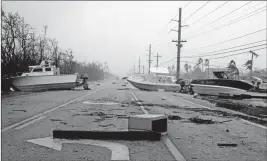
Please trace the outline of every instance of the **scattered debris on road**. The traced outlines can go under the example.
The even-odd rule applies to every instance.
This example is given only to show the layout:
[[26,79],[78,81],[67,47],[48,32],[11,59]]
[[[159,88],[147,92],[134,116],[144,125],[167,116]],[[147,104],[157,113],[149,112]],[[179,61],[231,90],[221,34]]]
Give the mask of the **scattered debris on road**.
[[63,121],[60,119],[49,119],[52,121]]
[[113,124],[101,125],[102,124],[99,125],[97,126],[104,127],[112,126],[117,127]]
[[66,125],[68,123],[64,122],[59,122],[62,124]]
[[234,143],[219,143],[216,145],[221,146],[225,146],[236,147],[238,145]]
[[166,100],[166,97],[162,97],[162,100]]
[[197,124],[214,124],[215,122],[211,119],[204,119],[200,118],[197,116],[195,117],[189,118],[190,121]]
[[19,109],[15,110],[11,110],[14,111],[18,111],[27,112],[27,110]]
[[122,104],[121,107],[129,107],[129,104]]
[[169,115],[168,118],[170,120],[181,120],[182,118],[180,116],[176,115]]

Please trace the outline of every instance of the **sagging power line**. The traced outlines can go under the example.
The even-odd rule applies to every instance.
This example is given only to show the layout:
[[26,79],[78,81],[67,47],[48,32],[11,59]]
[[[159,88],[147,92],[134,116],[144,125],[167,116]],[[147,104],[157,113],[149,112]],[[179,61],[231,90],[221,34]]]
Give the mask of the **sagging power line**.
[[226,18],[224,17],[228,16],[233,13],[237,11],[247,5],[253,1],[251,1],[247,2],[247,3],[243,5],[228,13],[222,16],[207,24],[197,29],[190,32],[191,33],[193,33],[199,30],[212,24],[223,18]]
[[227,50],[236,48],[249,45],[254,44],[261,42],[265,42],[264,41],[266,42],[267,39],[263,40],[262,40],[250,43],[245,44],[232,47],[219,50],[208,52],[198,54],[194,55],[188,55],[191,56],[201,56],[207,54],[214,53]]
[[[195,35],[193,34],[192,33],[191,37],[190,36],[190,34],[188,38],[192,38],[194,38],[209,32],[223,28],[231,25],[246,19],[252,16],[254,16],[262,12],[266,11],[266,9],[263,9],[267,7],[265,6],[261,8],[244,15],[237,18],[228,22],[225,24],[220,25],[216,27],[210,29],[199,34],[196,34],[198,35],[192,37],[192,35]],[[257,12],[258,11],[260,12]],[[255,14],[252,14],[253,13]]]
[[227,0],[226,2],[220,5],[210,12],[206,14],[197,20],[188,25],[189,27],[198,22],[204,18],[208,16],[214,12],[219,10],[219,9],[227,3],[229,2]]
[[189,16],[185,19],[183,21],[185,22],[195,14],[209,3],[211,1],[208,1],[204,4],[194,12]]
[[190,50],[190,51],[198,49],[205,48],[213,46],[220,44],[221,44],[232,41],[238,39],[248,36],[261,32],[267,29],[267,28],[265,28],[263,29],[257,30],[257,31],[246,34],[241,36],[230,39],[223,41],[213,44],[209,45],[196,48]]
[[228,53],[242,50],[249,49],[256,47],[263,46],[267,45],[267,44],[261,44],[259,45],[258,45],[250,47],[240,49],[236,50],[229,51],[227,52],[223,52],[214,54],[202,55],[187,56],[181,57],[182,58],[192,58],[198,56],[204,57],[216,55],[219,55]]

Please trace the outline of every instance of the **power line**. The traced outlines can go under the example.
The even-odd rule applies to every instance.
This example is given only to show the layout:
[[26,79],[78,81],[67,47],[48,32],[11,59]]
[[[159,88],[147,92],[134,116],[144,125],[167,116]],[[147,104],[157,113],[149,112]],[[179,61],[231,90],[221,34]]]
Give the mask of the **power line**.
[[[177,13],[176,16],[175,16],[165,25],[163,27],[160,31],[161,31],[166,28],[168,27],[168,26],[172,21],[173,20],[179,15]],[[157,38],[153,40],[151,44],[155,44],[154,43],[158,38],[160,36],[160,32],[159,32],[157,37],[155,37]],[[192,1],[190,1],[182,8],[184,8],[188,5],[190,5],[188,4]]]
[[218,18],[210,23],[207,24],[191,32],[191,33],[194,32],[195,32],[211,24],[212,24],[217,21],[233,13],[247,5],[253,1],[249,1],[249,2],[232,11]]
[[[233,54],[221,57],[209,58],[209,60],[214,59],[216,59],[228,57],[238,55],[250,52],[248,51],[244,52],[238,53],[237,54]],[[253,51],[255,51],[259,50],[266,49],[266,46],[265,48],[253,49]]]
[[[191,38],[191,39],[197,37],[205,33],[212,31],[212,30],[221,29],[221,28],[227,27],[227,26],[234,24],[240,21],[241,21],[250,17],[260,13],[266,11],[266,10],[259,11],[260,10],[267,7],[265,6],[259,9],[257,9],[256,11],[250,12],[251,13],[246,14],[227,23],[227,24],[222,24],[223,25],[218,26],[206,31],[205,31],[195,36],[192,37],[188,37],[188,38]],[[249,15],[249,14],[252,14],[252,15]],[[258,13],[257,11],[259,11]],[[256,12],[255,14],[254,12]],[[254,13],[253,15],[252,13]],[[248,17],[247,15],[249,15]],[[244,17],[242,18],[242,17]],[[247,17],[246,16],[247,16]]]
[[227,0],[226,2],[222,4],[210,12],[203,16],[199,19],[188,25],[189,27],[197,22],[198,22],[212,13],[216,11],[226,4],[227,3],[229,2]]
[[[233,47],[220,50],[209,52],[208,53],[214,53],[215,52],[227,50],[243,46],[245,46],[253,44],[264,41],[267,41],[265,40],[260,40],[262,41],[258,41],[251,43],[246,44]],[[260,46],[266,45],[267,44],[262,44],[260,45],[259,45],[247,48],[240,49],[226,52],[214,54],[210,54],[213,55],[217,55],[224,54],[236,51],[247,49]],[[170,62],[177,58],[178,57],[175,57],[171,59],[160,64],[159,66],[165,65]],[[190,56],[186,57],[180,57],[183,58],[187,58],[201,56],[201,57],[203,56],[202,54],[206,54],[207,54],[207,53],[203,53],[201,54],[197,54],[199,55],[193,55],[189,57]],[[211,56],[209,55],[204,55],[204,56]]]
[[201,56],[206,54],[215,53],[221,51],[229,50],[230,49],[237,48],[243,46],[245,46],[257,43],[261,42],[266,41],[266,39],[264,40],[254,42],[241,45],[228,48],[214,51],[211,52],[207,52],[195,55],[189,55],[192,56]]
[[219,55],[232,52],[243,50],[252,48],[262,46],[267,45],[267,44],[260,44],[262,45],[258,45],[250,47],[240,49],[236,50],[234,50],[226,52],[218,53],[214,54],[202,55],[190,56],[180,57],[183,58],[190,58],[198,56],[204,57],[208,56]]
[[227,42],[238,39],[251,35],[255,34],[262,31],[266,30],[267,28],[266,28],[264,29],[263,29],[250,33],[237,37],[227,40],[221,42],[206,46],[195,48],[191,50],[201,49],[199,48],[205,48],[213,46]]
[[190,18],[200,10],[210,2],[211,1],[208,1],[204,4],[194,12],[188,17],[184,20],[184,22]]
[[185,9],[191,2],[190,0],[183,8],[182,6],[183,10],[185,10]]

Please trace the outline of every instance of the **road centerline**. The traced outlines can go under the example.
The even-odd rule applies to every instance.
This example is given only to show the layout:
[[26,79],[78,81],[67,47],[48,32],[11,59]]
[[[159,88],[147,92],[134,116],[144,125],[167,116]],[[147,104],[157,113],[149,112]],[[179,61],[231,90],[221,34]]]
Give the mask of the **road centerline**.
[[[97,89],[86,94],[82,96],[72,100],[68,102],[51,109],[48,110],[44,112],[38,114],[27,119],[21,121],[17,123],[15,123],[9,126],[2,129],[1,128],[1,132],[4,132],[17,127],[22,125],[28,122],[34,123],[35,121],[42,120],[37,117],[39,117],[43,116],[43,115],[53,111],[59,108],[63,107],[80,99],[92,94],[96,93],[98,91],[104,89],[102,88],[97,88]],[[33,122],[31,122],[32,120]],[[25,127],[24,125],[23,127]]]
[[[176,161],[186,161],[185,159],[175,146],[168,137],[169,136],[165,135],[163,141],[166,146],[172,154]],[[145,114],[149,114],[147,110],[142,106],[142,103],[139,104],[142,110]],[[137,100],[138,102],[138,99],[135,94],[130,90],[132,89],[129,89],[129,91],[134,98],[136,102]]]

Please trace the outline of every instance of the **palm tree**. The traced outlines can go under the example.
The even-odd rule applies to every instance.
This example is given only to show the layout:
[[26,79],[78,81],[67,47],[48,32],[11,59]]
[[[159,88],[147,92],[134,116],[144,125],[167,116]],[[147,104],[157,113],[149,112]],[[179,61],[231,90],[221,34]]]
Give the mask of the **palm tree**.
[[237,67],[236,66],[236,62],[233,60],[232,59],[228,65],[228,67],[227,67],[230,73],[233,73],[230,75],[235,75],[235,78],[237,75],[239,80],[239,71]]
[[208,66],[208,72],[207,70],[208,74],[208,79],[209,77],[209,60],[207,59],[205,59],[205,66]]
[[247,61],[247,62],[243,65],[247,67],[247,70],[250,70],[250,76],[252,80],[252,75],[253,61],[253,57],[254,55],[257,59],[258,55],[259,54],[257,54],[252,51],[250,51],[252,54],[252,59]]
[[201,58],[199,58],[199,64],[202,64],[202,73],[203,71],[203,59]]
[[171,69],[174,74],[175,68],[175,67],[176,66],[172,65]]
[[192,66],[190,65],[188,65],[188,69],[192,72]]
[[171,67],[169,65],[168,68],[167,68],[169,72],[170,76],[172,74]]
[[184,65],[185,70],[186,70],[188,76],[188,71],[189,67],[187,63]]

